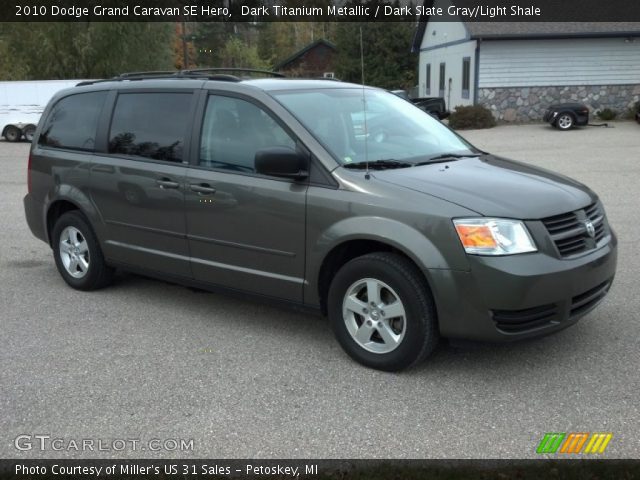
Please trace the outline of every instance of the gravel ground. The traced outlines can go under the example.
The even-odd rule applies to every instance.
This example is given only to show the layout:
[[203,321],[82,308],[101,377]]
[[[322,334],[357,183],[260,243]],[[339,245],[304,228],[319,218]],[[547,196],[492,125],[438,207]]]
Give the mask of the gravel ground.
[[[215,294],[205,293],[132,275],[122,276],[113,287],[85,294],[68,288],[57,273],[48,246],[32,237],[25,222],[21,199],[26,191],[26,161],[28,145],[0,142],[0,220],[0,337],[3,347],[0,354],[0,458],[76,457],[323,458],[532,458],[544,432],[614,432],[605,458],[637,458],[640,450],[638,315],[640,303],[637,286],[640,256],[632,252],[632,238],[639,238],[637,187],[640,179],[640,126],[619,121],[610,128],[586,128],[562,133],[544,125],[510,126],[462,133],[481,149],[562,172],[590,185],[602,198],[610,219],[620,238],[619,266],[616,282],[604,303],[573,327],[546,338],[508,346],[482,345],[467,349],[444,344],[426,364],[402,374],[387,374],[356,365],[339,349],[322,317]],[[31,450],[18,451],[13,444],[20,434],[60,437],[62,450],[42,449],[34,438]],[[192,450],[167,449],[151,452],[148,439],[193,439]],[[76,452],[69,441],[100,440],[111,450]],[[116,440],[140,439],[139,449],[114,450]]]

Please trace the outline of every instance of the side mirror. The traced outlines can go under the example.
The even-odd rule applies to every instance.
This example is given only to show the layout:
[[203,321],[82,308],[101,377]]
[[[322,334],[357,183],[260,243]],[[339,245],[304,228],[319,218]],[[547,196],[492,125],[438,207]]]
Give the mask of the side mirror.
[[291,148],[282,146],[262,148],[256,152],[254,162],[256,172],[262,174],[272,176],[288,178],[299,180],[308,177],[308,159]]

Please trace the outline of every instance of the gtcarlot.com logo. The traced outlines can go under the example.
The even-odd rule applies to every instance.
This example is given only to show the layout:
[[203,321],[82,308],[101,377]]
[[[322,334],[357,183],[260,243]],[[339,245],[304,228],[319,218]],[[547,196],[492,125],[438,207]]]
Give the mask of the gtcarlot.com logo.
[[154,438],[146,440],[129,438],[111,439],[110,440],[90,438],[77,439],[56,437],[46,434],[33,435],[23,434],[17,436],[14,440],[14,447],[20,451],[40,450],[45,451],[95,451],[99,452],[112,451],[192,451],[194,447],[194,440],[177,438],[163,439]]
[[572,433],[545,433],[536,451],[539,454],[553,454],[557,453],[564,454],[600,454],[604,453],[614,435],[610,432],[602,433],[574,432]]

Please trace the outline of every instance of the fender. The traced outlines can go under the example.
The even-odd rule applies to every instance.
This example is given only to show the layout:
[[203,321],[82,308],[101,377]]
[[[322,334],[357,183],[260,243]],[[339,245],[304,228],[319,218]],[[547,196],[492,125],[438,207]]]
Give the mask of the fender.
[[[84,192],[78,188],[68,184],[59,184],[45,197],[45,222],[47,222],[51,209],[55,207],[59,202],[67,202],[72,204],[81,212],[86,216],[95,232],[98,239],[102,239],[103,223],[102,218],[89,197],[88,193]],[[45,231],[48,243],[51,244],[51,239],[49,236],[49,230],[47,227]]]
[[[469,266],[457,239],[452,237],[454,241],[444,247],[448,250],[445,255],[434,243],[421,232],[406,224],[389,218],[370,216],[360,216],[343,219],[333,224],[320,235],[317,242],[313,245],[309,245],[307,256],[307,265],[311,267],[306,273],[305,291],[304,296],[306,304],[319,304],[318,289],[318,282],[321,266],[326,257],[335,247],[352,240],[370,240],[380,242],[391,246],[402,252],[416,264],[426,277],[427,281],[431,284],[429,269],[445,269],[468,270]],[[451,230],[450,225],[441,225],[433,227],[438,230],[445,228]],[[446,258],[454,259],[454,264],[447,262]],[[461,251],[459,255],[454,254],[453,249]]]

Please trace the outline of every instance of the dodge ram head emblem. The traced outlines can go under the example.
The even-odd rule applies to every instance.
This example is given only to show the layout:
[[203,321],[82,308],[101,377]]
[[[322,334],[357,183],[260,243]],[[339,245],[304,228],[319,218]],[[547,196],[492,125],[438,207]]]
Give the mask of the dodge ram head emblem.
[[586,231],[589,236],[589,237],[594,238],[595,236],[595,228],[593,224],[590,220],[586,220],[584,223],[586,230]]

